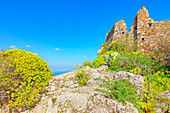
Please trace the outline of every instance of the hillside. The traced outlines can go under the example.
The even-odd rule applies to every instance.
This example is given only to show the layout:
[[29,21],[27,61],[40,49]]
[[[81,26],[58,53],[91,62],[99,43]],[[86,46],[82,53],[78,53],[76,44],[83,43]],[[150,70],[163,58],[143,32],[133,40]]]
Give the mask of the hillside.
[[[121,20],[115,24],[111,30],[106,35],[106,41],[100,48],[97,53],[98,57],[92,62],[84,62],[84,66],[74,66],[76,70],[74,71],[65,73],[57,76],[53,76],[49,81],[47,86],[47,90],[43,90],[44,92],[40,94],[38,98],[34,99],[37,101],[33,105],[29,106],[30,111],[23,105],[18,109],[13,108],[12,111],[15,113],[81,113],[143,113],[141,112],[150,113],[157,113],[170,112],[170,107],[169,109],[170,101],[170,68],[169,64],[170,30],[170,21],[164,22],[156,22],[152,20],[149,16],[148,12],[144,6],[143,8],[139,10],[130,29],[129,34],[127,34],[126,25],[125,21]],[[35,64],[37,73],[41,73],[44,79],[37,84],[40,84],[45,80],[44,74],[42,74],[44,70],[48,71],[51,75],[51,70],[48,70],[48,65],[42,60],[45,65],[46,69],[41,69],[37,71],[39,64]],[[0,113],[5,113],[9,112],[8,103],[3,105],[0,109]],[[33,82],[30,84],[37,90],[35,86]],[[18,85],[16,88],[24,89]],[[39,76],[33,79],[36,81]],[[34,56],[30,52],[32,59]],[[47,85],[43,84],[43,88]],[[31,68],[34,68],[34,64]],[[34,77],[31,73],[30,75]],[[35,57],[40,58],[38,56]]]

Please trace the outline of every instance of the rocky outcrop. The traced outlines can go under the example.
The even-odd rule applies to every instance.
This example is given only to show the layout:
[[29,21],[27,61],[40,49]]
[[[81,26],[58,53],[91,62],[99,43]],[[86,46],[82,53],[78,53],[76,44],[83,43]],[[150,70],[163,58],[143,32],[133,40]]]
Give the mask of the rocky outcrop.
[[[100,80],[93,80],[96,78],[100,78],[104,79],[107,75],[110,79],[114,80],[125,79],[130,79],[131,83],[135,86],[138,86],[139,89],[143,87],[144,86],[140,83],[144,81],[142,76],[126,72],[115,72],[111,73],[106,71],[107,67],[108,66],[102,66],[96,69],[95,69],[88,67],[87,66],[85,72],[91,72],[90,77],[91,79],[88,81],[87,86],[79,87],[78,84],[77,80],[74,78],[75,76],[76,71],[70,72],[57,76],[55,76],[49,83],[49,87],[48,85],[49,92],[42,98],[40,102],[33,110],[29,111],[29,112],[34,113],[86,113],[115,113],[138,113],[138,110],[134,107],[132,103],[128,102],[126,103],[128,104],[124,105],[116,100],[102,96],[102,93],[94,90],[95,88],[99,88],[98,85],[102,83]],[[29,113],[26,110],[25,113]]]
[[[91,87],[80,87],[76,88],[63,88],[57,91],[56,92],[53,96],[49,97],[47,96],[42,98],[41,102],[30,112],[35,113],[114,113],[112,112],[119,113],[117,112],[124,113],[138,113],[137,109],[133,107],[133,104],[129,103],[127,103],[124,107],[121,102],[120,104],[118,101],[106,98],[99,93],[100,92],[95,92],[93,88]],[[27,111],[24,113],[28,113],[28,111]]]
[[[86,69],[87,74],[89,72],[91,73],[90,76],[91,79],[87,82],[88,87],[92,87],[94,88],[98,87],[98,85],[102,83],[100,80],[95,80],[93,79],[98,78],[105,79],[105,76],[108,76],[111,80],[115,81],[114,80],[127,79],[131,80],[130,81],[133,85],[138,87],[138,89],[143,88],[142,82],[144,82],[144,80],[142,76],[140,75],[136,75],[132,73],[122,71],[116,72],[108,72],[105,70],[109,67],[104,65],[96,69],[91,68],[87,66]],[[72,71],[74,72],[70,72],[53,77],[53,78],[54,79],[50,80],[49,85],[47,89],[48,89],[48,94],[52,94],[56,91],[60,89],[65,87],[74,88],[78,87],[79,85],[76,79],[75,78],[75,73],[78,71]]]
[[[86,86],[81,87],[79,86],[77,81],[75,78],[77,71],[69,72],[56,76],[55,76],[50,80],[48,88],[48,93],[44,94],[41,99],[41,100],[32,110],[28,111],[21,111],[24,113],[138,113],[138,110],[134,107],[132,103],[128,102],[125,102],[128,104],[124,105],[116,100],[102,96],[103,93],[93,90],[100,87],[98,85],[102,83],[102,81],[93,79],[98,78],[105,79],[105,76],[108,76],[112,81],[123,79],[129,79],[132,84],[137,87],[136,93],[139,94],[139,89],[143,88],[144,87],[141,82],[145,81],[144,80],[142,76],[127,72],[122,71],[116,72],[107,72],[106,70],[108,67],[104,65],[100,67],[96,69],[91,68],[87,66],[85,69],[85,73],[91,72],[90,73],[90,78],[92,78],[88,81]],[[5,106],[0,109],[0,113],[8,113],[8,108],[9,107]],[[156,109],[157,113],[163,113],[162,109]],[[170,92],[161,95],[168,95],[168,99],[169,97]],[[18,113],[17,109],[12,112]]]

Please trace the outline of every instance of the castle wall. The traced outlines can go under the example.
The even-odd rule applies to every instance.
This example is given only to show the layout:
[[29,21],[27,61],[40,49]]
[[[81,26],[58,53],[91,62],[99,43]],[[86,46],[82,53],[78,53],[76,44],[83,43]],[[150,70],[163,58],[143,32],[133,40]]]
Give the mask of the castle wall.
[[169,39],[170,41],[170,22],[158,22],[152,21],[154,20],[150,18],[148,12],[144,6],[142,9],[138,11],[137,18],[137,49],[140,51],[148,52],[149,51],[153,51],[161,45],[161,43],[166,43]]
[[127,36],[127,29],[126,31],[127,27],[125,21],[121,20],[119,21],[118,21],[108,33],[107,35],[106,33],[106,41],[109,45],[110,42],[111,44],[113,40],[116,41],[120,40],[125,37]]
[[131,27],[129,33],[127,38],[127,34],[127,33],[125,21],[121,20],[115,24],[111,30],[106,36],[106,41],[108,44],[112,42],[113,40],[115,41],[119,41],[124,38],[126,37],[129,45],[135,49],[141,52],[144,51],[142,52],[154,51],[155,49],[160,47],[160,45],[164,45],[166,42],[170,48],[170,21],[165,22],[161,21],[162,22],[156,22],[152,20],[149,16],[148,10],[144,7],[138,11],[137,15],[134,19],[133,25]]

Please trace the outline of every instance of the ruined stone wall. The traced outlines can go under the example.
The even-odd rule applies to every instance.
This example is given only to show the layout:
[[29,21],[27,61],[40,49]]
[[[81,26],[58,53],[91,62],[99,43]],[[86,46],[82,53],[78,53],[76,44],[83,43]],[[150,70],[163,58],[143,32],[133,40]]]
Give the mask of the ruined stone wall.
[[152,20],[149,16],[148,10],[144,7],[138,11],[137,15],[134,19],[133,25],[131,27],[129,32],[128,37],[127,37],[127,33],[125,21],[121,20],[115,24],[111,30],[106,36],[106,41],[108,44],[112,42],[113,40],[115,41],[119,41],[125,37],[125,39],[126,37],[129,45],[130,45],[135,48],[135,46],[137,51],[138,49],[141,53],[143,51],[145,52],[152,51],[156,48],[159,48],[161,44],[162,45],[167,44],[169,48],[170,44],[170,21],[165,22],[161,21],[162,22],[156,22]]
[[127,40],[128,38],[128,42],[130,46],[131,47],[135,47],[135,45],[137,42],[137,17],[135,17],[134,20],[133,24],[130,28],[129,35],[128,33],[128,37]]
[[112,42],[113,40],[116,41],[120,40],[125,37],[127,36],[127,29],[126,31],[127,27],[125,21],[121,20],[119,21],[118,21],[108,33],[107,35],[106,33],[106,41],[108,44]]
[[138,11],[137,16],[137,46],[138,50],[146,52],[151,51],[152,51],[156,48],[157,48],[162,44],[168,42],[169,39],[170,41],[170,21],[166,22],[160,21],[162,22],[158,22],[152,21],[154,20],[150,18],[148,12],[144,6],[142,9]]

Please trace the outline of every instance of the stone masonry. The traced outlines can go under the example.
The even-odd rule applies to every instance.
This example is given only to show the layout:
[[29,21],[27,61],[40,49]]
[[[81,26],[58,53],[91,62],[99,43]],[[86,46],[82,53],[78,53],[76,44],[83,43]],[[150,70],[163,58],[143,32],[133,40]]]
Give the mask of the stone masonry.
[[137,50],[141,51],[140,52],[144,51],[142,52],[154,51],[155,48],[159,48],[161,44],[167,43],[168,47],[170,47],[170,21],[163,22],[163,21],[158,22],[149,17],[149,15],[148,11],[145,7],[141,7],[143,8],[139,10],[136,17],[135,16],[133,24],[131,27],[128,35],[127,37],[127,32],[126,28],[127,28],[125,21],[121,20],[116,23],[108,34],[106,34],[106,40],[107,44],[113,43],[111,42],[114,41],[119,41],[122,39],[123,39],[127,38],[128,44],[130,44],[133,48],[136,44]]
[[109,32],[110,33],[106,34],[106,41],[107,43],[111,43],[113,40],[116,41],[121,40],[119,39],[123,38],[127,36],[127,32],[126,28],[127,28],[126,24],[124,20],[121,20],[117,22]]

